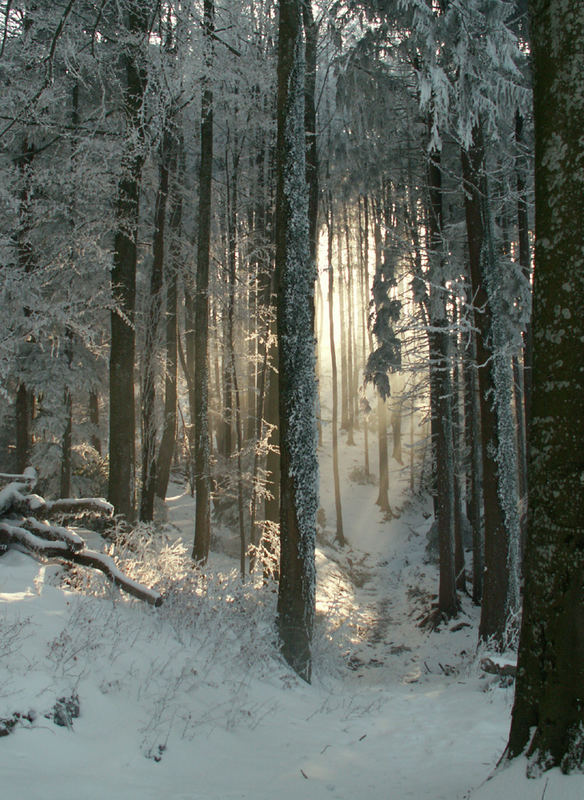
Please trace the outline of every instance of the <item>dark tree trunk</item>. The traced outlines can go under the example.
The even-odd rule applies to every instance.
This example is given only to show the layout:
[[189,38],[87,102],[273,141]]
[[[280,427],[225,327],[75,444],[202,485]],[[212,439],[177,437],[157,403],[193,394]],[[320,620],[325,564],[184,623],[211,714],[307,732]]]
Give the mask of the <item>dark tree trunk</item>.
[[525,372],[518,356],[513,356],[512,361],[514,392],[514,405],[517,436],[518,466],[518,483],[520,503],[521,550],[523,554],[527,522],[527,449],[524,400],[525,396],[524,383]]
[[196,503],[193,559],[198,562],[205,562],[208,556],[210,543],[210,451],[208,421],[208,348],[209,302],[208,296],[210,252],[212,165],[213,153],[213,97],[210,85],[210,72],[213,60],[214,6],[213,0],[204,0],[204,24],[206,53],[205,62],[207,73],[203,90],[201,132],[201,158],[199,176],[199,206],[197,264],[197,279],[195,301],[195,360],[197,373],[194,389],[194,433],[195,491]]
[[430,328],[428,335],[430,358],[430,379],[432,402],[432,425],[435,460],[440,571],[438,602],[438,611],[450,617],[459,610],[456,592],[454,506],[454,462],[452,420],[452,387],[450,378],[451,340],[446,309],[443,255],[443,201],[440,156],[436,151],[432,151],[428,167],[429,199],[428,229],[431,290],[429,300],[429,312]]
[[[63,402],[65,415],[65,426],[61,446],[61,463],[60,496],[65,498],[71,496],[72,448],[73,405],[71,385],[65,385]],[[67,370],[70,375],[73,357],[73,331],[70,326],[66,326],[64,355],[67,363]],[[71,120],[74,130],[79,124],[79,87],[76,81],[72,89],[72,115]],[[73,233],[75,228],[75,208],[72,204],[69,210],[69,218],[72,234],[72,242],[74,239]],[[77,145],[76,139],[74,136],[71,142],[71,154],[74,161]]]
[[341,430],[348,431],[349,427],[349,381],[347,363],[347,337],[346,333],[347,329],[345,311],[345,285],[342,255],[342,232],[339,225],[337,237],[338,288],[340,337],[341,373],[340,379],[341,391]]
[[317,123],[316,112],[316,85],[318,30],[313,15],[311,2],[301,1],[305,36],[305,59],[306,63],[305,78],[305,120],[306,142],[306,178],[308,186],[308,205],[310,254],[313,265],[317,264],[318,240],[318,221],[319,199],[317,135],[316,128]]
[[20,383],[16,395],[15,410],[16,432],[16,463],[15,468],[18,473],[23,473],[26,467],[30,465],[31,449],[32,443],[31,434],[32,412],[31,394],[24,383]]
[[402,449],[402,427],[401,423],[402,415],[402,401],[401,397],[396,397],[392,406],[390,418],[392,430],[392,458],[394,459],[401,465],[403,464]]
[[584,7],[555,0],[533,0],[530,4],[534,72],[536,241],[533,329],[533,396],[529,477],[529,518],[525,568],[524,608],[519,650],[516,691],[508,750],[511,758],[525,752],[538,771],[560,766],[564,772],[584,770],[584,705],[581,698],[584,681],[584,596],[581,585],[584,572],[584,507],[582,447],[584,440],[584,372],[582,365],[584,282],[584,177],[582,134],[584,126],[584,93],[574,90],[584,72]]
[[152,266],[146,320],[146,327],[143,359],[142,398],[142,488],[139,517],[141,521],[152,521],[154,512],[154,500],[156,484],[156,436],[155,391],[156,372],[155,357],[158,335],[158,327],[161,314],[164,258],[165,223],[169,181],[169,160],[171,146],[169,134],[165,132],[159,155],[159,183],[155,207],[155,217]]
[[[64,390],[63,404],[65,415],[65,425],[61,445],[61,464],[60,487],[60,496],[67,499],[71,494],[72,451],[73,398],[70,388],[67,385]],[[67,328],[65,338],[65,356],[68,369],[70,372],[73,358],[72,345],[73,333],[70,328]]]
[[393,516],[392,510],[390,505],[388,492],[389,488],[389,462],[387,436],[387,415],[386,402],[380,397],[378,397],[377,409],[378,429],[379,478],[379,487],[378,496],[376,503],[384,513],[389,516]]
[[456,588],[461,591],[466,591],[466,579],[463,535],[464,517],[462,505],[462,488],[463,462],[461,455],[464,449],[464,416],[460,409],[460,356],[459,339],[457,331],[458,321],[458,309],[455,299],[452,304],[454,329],[452,383],[452,416],[453,438],[454,506],[455,560]]
[[72,396],[70,390],[66,387],[64,394],[65,428],[63,434],[61,446],[61,464],[60,487],[60,496],[67,499],[71,494],[72,451]]
[[297,673],[308,682],[311,677],[311,644],[315,607],[315,572],[314,555],[317,505],[318,501],[316,447],[316,387],[314,371],[314,288],[315,270],[310,258],[308,204],[305,165],[304,90],[305,83],[301,1],[297,0],[280,0],[278,63],[278,120],[276,234],[277,299],[280,401],[281,499],[280,528],[281,557],[278,602],[278,625],[283,655]]
[[[368,313],[369,299],[368,250],[369,243],[368,216],[368,202],[366,197],[359,196],[359,243],[361,310],[362,344],[362,363],[366,364],[369,353],[373,350],[371,341],[369,341],[369,351],[368,348],[368,335],[371,339],[371,333],[369,329],[369,317]],[[365,477],[370,475],[369,451],[368,420],[369,411],[368,403],[363,389],[360,409],[363,414],[364,466]]]
[[510,543],[508,526],[503,505],[503,466],[499,463],[500,447],[500,416],[503,412],[501,399],[495,395],[500,388],[496,384],[495,375],[494,318],[487,287],[488,279],[495,280],[495,276],[487,273],[494,267],[489,256],[485,217],[488,213],[488,195],[484,172],[484,153],[481,132],[478,127],[475,131],[475,143],[469,152],[462,151],[462,161],[472,294],[474,302],[474,321],[478,333],[476,337],[482,444],[485,562],[484,584],[479,634],[484,641],[492,636],[499,645],[503,643],[510,605],[511,581],[509,566]]
[[[22,145],[22,154],[18,159],[17,163],[20,179],[22,183],[19,199],[19,225],[17,237],[17,251],[19,268],[26,274],[34,270],[35,266],[33,249],[30,239],[30,233],[32,225],[31,211],[32,177],[32,167],[37,148],[25,136]],[[21,380],[18,386],[15,402],[15,419],[16,469],[21,473],[30,463],[32,447],[32,426],[34,402],[33,394],[28,389],[25,382]],[[24,21],[29,28],[32,24],[32,20],[28,16]],[[26,317],[30,314],[30,309],[25,306],[24,313]]]
[[126,88],[124,106],[127,122],[127,140],[122,160],[116,211],[116,230],[114,240],[113,266],[111,276],[112,292],[116,307],[111,313],[110,386],[109,450],[109,478],[108,497],[116,512],[125,515],[127,519],[133,519],[135,510],[135,429],[134,384],[135,340],[134,320],[136,284],[137,240],[141,175],[144,156],[142,150],[142,131],[139,119],[146,85],[146,72],[142,62],[142,50],[148,27],[148,8],[135,0],[131,0],[128,13],[128,31],[134,38],[134,43],[128,45],[124,58],[126,75]]
[[[389,484],[388,461],[387,428],[387,414],[385,401],[378,395],[377,410],[378,457],[379,471],[379,489],[376,503],[387,515],[392,515],[388,494]],[[374,207],[373,219],[376,267],[376,272],[380,272],[383,258],[382,247],[381,224],[381,211],[380,204],[376,203]]]
[[100,429],[99,396],[97,390],[91,390],[89,394],[89,419],[91,426],[91,438],[90,436],[91,445],[101,457],[102,451],[101,438],[99,434]]
[[[473,583],[472,598],[474,603],[480,605],[482,597],[484,560],[484,541],[481,516],[482,496],[482,465],[480,421],[480,408],[476,360],[476,349],[475,332],[471,329],[467,336],[467,344],[464,355],[465,413],[465,437],[468,459],[466,493],[466,513],[472,529],[473,557]],[[470,298],[466,298],[470,306]]]

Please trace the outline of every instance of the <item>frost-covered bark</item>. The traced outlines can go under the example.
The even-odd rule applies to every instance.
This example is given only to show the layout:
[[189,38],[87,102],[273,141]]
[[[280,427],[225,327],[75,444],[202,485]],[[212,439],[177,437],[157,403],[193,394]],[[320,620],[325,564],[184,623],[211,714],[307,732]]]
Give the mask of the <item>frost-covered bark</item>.
[[485,568],[480,633],[482,639],[494,638],[498,645],[503,645],[509,613],[518,607],[520,522],[517,477],[517,454],[512,401],[511,347],[504,305],[505,276],[495,250],[493,226],[489,204],[489,190],[485,167],[485,155],[481,130],[478,126],[473,147],[462,155],[469,254],[475,325],[478,331],[476,342],[480,396],[482,448],[485,552]]
[[[194,412],[194,443],[196,508],[193,559],[203,563],[208,557],[210,542],[210,450],[208,416],[208,350],[209,300],[208,296],[210,252],[212,164],[213,154],[213,94],[209,84],[210,76],[208,71],[202,100],[201,143],[201,158],[199,176],[199,208],[197,262],[197,280],[195,302],[194,358],[196,367],[193,396]],[[204,0],[204,23],[207,49],[206,68],[210,71],[212,63],[214,22],[214,0]]]
[[584,572],[584,476],[582,456],[584,437],[584,369],[582,359],[584,336],[584,177],[582,133],[584,126],[584,5],[565,0],[532,0],[530,7],[534,58],[536,155],[536,255],[533,326],[534,345],[532,419],[529,468],[529,518],[526,551],[524,607],[519,653],[517,686],[508,751],[512,758],[525,751],[544,770],[559,765],[565,771],[584,769],[584,596],[581,585]]
[[302,3],[298,0],[280,0],[278,63],[278,111],[276,243],[277,295],[280,403],[281,500],[280,513],[281,567],[278,603],[278,624],[283,655],[299,675],[309,682],[311,677],[311,643],[315,604],[315,575],[314,552],[318,485],[315,363],[314,328],[314,292],[315,266],[309,255],[308,195],[305,168],[304,88],[305,80],[304,45],[302,30]]

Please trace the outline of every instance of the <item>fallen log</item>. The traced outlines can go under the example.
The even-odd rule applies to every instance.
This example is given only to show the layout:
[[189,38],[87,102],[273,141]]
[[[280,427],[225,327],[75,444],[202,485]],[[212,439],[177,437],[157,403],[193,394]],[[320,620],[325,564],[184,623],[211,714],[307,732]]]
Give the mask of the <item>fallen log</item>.
[[162,605],[162,596],[154,590],[148,588],[126,576],[117,566],[111,557],[89,549],[72,549],[70,545],[64,541],[58,540],[49,542],[20,526],[11,524],[5,521],[0,521],[0,544],[11,545],[17,545],[29,554],[36,554],[49,558],[57,558],[97,569],[107,576],[114,584],[127,593],[156,607]]
[[111,581],[125,592],[156,607],[162,604],[162,596],[158,592],[140,584],[123,573],[110,556],[88,549],[83,538],[69,528],[39,519],[57,515],[76,515],[87,512],[98,515],[113,516],[113,506],[102,498],[67,498],[49,501],[31,492],[36,482],[36,472],[30,467],[22,475],[0,474],[0,478],[8,478],[12,481],[0,491],[0,552],[14,546],[28,554],[48,558],[55,558],[99,570]]

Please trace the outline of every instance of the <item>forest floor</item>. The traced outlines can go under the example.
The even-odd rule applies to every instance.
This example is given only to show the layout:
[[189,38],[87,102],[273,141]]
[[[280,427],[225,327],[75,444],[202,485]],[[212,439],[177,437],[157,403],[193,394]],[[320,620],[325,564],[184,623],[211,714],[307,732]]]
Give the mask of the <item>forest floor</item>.
[[121,595],[99,576],[38,562],[13,550],[0,558],[0,724],[13,731],[0,739],[0,797],[24,800],[160,800],[274,800],[388,800],[525,799],[574,800],[584,797],[584,777],[566,778],[555,771],[527,782],[524,761],[491,776],[506,743],[513,687],[481,670],[477,641],[478,611],[464,595],[459,616],[433,631],[420,624],[430,612],[437,586],[437,569],[425,553],[431,518],[429,499],[410,496],[408,471],[393,461],[390,482],[394,519],[384,519],[375,503],[377,486],[362,479],[362,434],[353,448],[341,441],[345,549],[336,546],[330,453],[321,454],[321,523],[317,544],[318,589],[313,682],[310,686],[297,679],[280,657],[274,641],[275,587],[242,586],[237,573],[237,535],[215,525],[214,551],[205,577],[196,576],[196,593],[187,567],[193,520],[193,500],[181,485],[170,486],[163,546],[143,539],[132,543],[123,562],[145,583],[157,581],[170,599],[158,610]]

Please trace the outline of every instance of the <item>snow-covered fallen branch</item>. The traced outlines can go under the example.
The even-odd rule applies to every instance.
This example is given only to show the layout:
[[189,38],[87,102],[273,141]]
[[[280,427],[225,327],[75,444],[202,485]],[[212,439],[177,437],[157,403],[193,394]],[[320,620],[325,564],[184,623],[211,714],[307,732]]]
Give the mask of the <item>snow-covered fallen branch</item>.
[[159,593],[133,580],[120,571],[112,558],[96,551],[87,549],[83,538],[70,529],[37,518],[54,514],[76,514],[83,512],[112,516],[113,508],[107,501],[97,498],[46,501],[37,495],[24,493],[31,487],[31,481],[15,481],[0,491],[0,545],[4,548],[15,546],[27,553],[50,558],[57,558],[99,570],[123,591],[154,606],[161,606],[162,598]]

